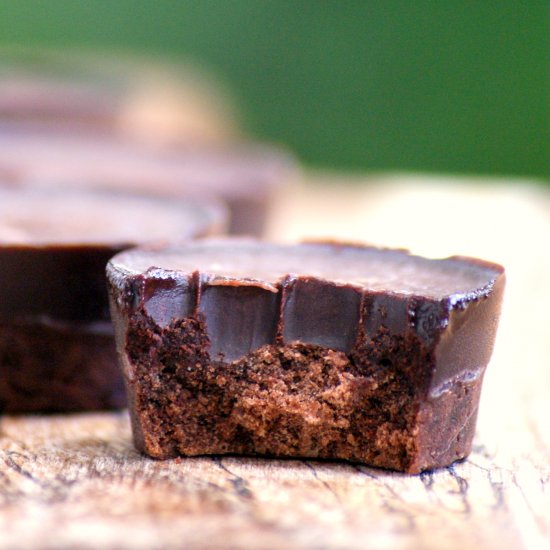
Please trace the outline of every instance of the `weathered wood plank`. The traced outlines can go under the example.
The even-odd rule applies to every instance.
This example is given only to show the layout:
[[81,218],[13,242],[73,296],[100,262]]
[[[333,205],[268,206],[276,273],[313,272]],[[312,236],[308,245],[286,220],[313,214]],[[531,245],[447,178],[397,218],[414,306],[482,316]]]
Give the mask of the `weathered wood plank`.
[[[400,231],[393,226],[386,230],[387,244],[401,244],[421,253],[437,255],[459,251],[503,262],[508,270],[508,290],[497,347],[485,381],[474,452],[467,461],[437,472],[408,476],[345,463],[225,457],[155,461],[141,456],[133,449],[126,412],[42,417],[4,417],[0,419],[0,548],[283,548],[494,548],[505,549],[550,547],[550,328],[547,319],[550,308],[550,249],[550,200],[546,194],[526,186],[488,189],[420,189],[417,196],[397,181],[378,186],[316,190],[307,187],[281,199],[278,224],[283,238],[329,234],[362,240],[378,240],[386,211],[404,222]],[[468,223],[441,226],[448,203],[462,213],[472,201],[477,202],[468,213]],[[331,200],[332,218],[325,217],[322,227],[315,225],[320,205],[325,205]],[[428,215],[439,230],[429,235]],[[346,201],[353,205],[353,217],[344,207]],[[425,220],[410,228],[414,217]],[[485,212],[485,217],[478,220],[477,212]]]
[[97,548],[135,547],[178,547],[185,541],[185,547],[254,547],[439,548],[457,543],[483,548],[508,548],[529,547],[543,541],[550,528],[548,512],[550,503],[549,470],[519,459],[512,470],[498,465],[498,461],[480,444],[468,461],[438,472],[407,476],[344,463],[227,458],[204,458],[155,461],[139,456],[132,447],[126,413],[106,413],[63,417],[7,417],[2,421],[0,496],[0,542],[6,548],[69,546]]

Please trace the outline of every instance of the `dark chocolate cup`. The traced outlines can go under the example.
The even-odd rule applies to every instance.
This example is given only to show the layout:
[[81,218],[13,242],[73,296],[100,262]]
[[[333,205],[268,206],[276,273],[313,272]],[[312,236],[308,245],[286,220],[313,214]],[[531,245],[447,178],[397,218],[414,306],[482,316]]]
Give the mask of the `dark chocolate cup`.
[[223,229],[226,215],[224,207],[215,202],[191,200],[169,201],[128,194],[85,191],[26,188],[0,189],[0,411],[12,413],[73,411],[118,408],[125,405],[122,379],[118,368],[106,290],[105,267],[109,258],[121,251],[139,244],[176,242],[199,236],[215,234]]
[[156,251],[135,249],[111,258],[107,271],[118,352],[125,379],[135,442],[140,451],[157,458],[211,454],[235,454],[340,459],[412,473],[445,466],[468,455],[471,448],[483,375],[493,348],[504,287],[503,267],[463,256],[431,261],[403,251],[346,245],[315,243],[290,246],[270,245],[255,241],[220,240],[197,242]]
[[275,148],[253,144],[238,144],[219,146],[153,148],[115,136],[71,131],[59,132],[23,128],[19,125],[2,125],[0,129],[0,175],[15,185],[20,181],[32,181],[38,186],[90,187],[100,189],[136,192],[153,196],[174,198],[194,196],[213,197],[223,202],[229,210],[229,233],[259,235],[263,232],[271,201],[277,190],[296,179],[298,174],[297,164],[289,154]]
[[40,48],[8,47],[0,48],[0,125],[8,123],[31,129],[40,129],[49,131],[74,130],[124,136],[132,140],[153,145],[226,143],[235,139],[240,133],[238,118],[231,101],[212,76],[185,64],[148,56],[123,55],[91,50],[78,52]]

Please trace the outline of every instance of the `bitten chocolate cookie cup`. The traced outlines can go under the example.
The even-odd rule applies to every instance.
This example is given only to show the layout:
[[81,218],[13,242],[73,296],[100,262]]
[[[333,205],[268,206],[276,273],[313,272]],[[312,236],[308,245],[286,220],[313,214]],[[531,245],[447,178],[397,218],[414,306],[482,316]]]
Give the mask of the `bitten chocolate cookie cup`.
[[78,191],[0,188],[0,412],[55,412],[118,408],[126,404],[122,377],[118,368],[105,279],[105,265],[113,255],[129,247],[147,243],[166,243],[214,233],[224,225],[224,207],[200,201],[161,201],[134,195]]
[[504,269],[498,265],[461,256],[437,261],[414,256],[403,251],[329,243],[282,246],[242,240],[209,240],[161,250],[134,250],[117,255],[108,264],[107,271],[118,352],[126,384],[136,447],[152,457],[166,458],[178,455],[233,454],[341,459],[412,473],[447,465],[470,453],[483,375],[492,352],[504,288]]

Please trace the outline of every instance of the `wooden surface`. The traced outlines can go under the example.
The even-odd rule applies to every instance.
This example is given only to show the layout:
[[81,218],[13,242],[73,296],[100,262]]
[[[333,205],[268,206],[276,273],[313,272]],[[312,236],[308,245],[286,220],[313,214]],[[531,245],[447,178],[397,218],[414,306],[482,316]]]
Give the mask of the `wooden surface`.
[[550,548],[550,303],[550,196],[526,181],[475,186],[467,182],[398,177],[350,182],[350,178],[311,177],[322,182],[315,187],[307,184],[280,194],[271,221],[269,234],[288,241],[303,236],[332,236],[406,247],[425,255],[471,254],[502,262],[508,269],[508,288],[496,349],[485,379],[474,451],[467,461],[437,472],[408,476],[342,463],[225,458],[179,459],[161,462],[142,457],[133,450],[126,412],[45,417],[3,417],[0,424],[0,548],[411,548]]

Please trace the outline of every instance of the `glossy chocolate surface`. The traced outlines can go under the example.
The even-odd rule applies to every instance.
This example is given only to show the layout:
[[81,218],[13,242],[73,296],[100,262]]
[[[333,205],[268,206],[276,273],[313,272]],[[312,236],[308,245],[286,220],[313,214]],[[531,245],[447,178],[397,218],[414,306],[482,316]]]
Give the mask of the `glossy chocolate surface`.
[[167,271],[185,274],[199,270],[207,285],[256,286],[275,292],[285,279],[309,277],[326,281],[338,286],[353,286],[375,292],[380,291],[408,296],[417,295],[437,300],[449,297],[455,302],[481,295],[488,290],[500,272],[498,266],[477,260],[464,258],[451,258],[443,260],[432,260],[412,255],[402,250],[324,243],[306,243],[298,245],[278,245],[243,239],[224,240],[192,243],[181,249],[173,248],[151,251],[134,251],[117,258],[113,264],[131,273],[144,274],[152,266],[161,267]]
[[314,243],[294,245],[274,245],[251,240],[222,240],[192,242],[185,246],[150,250],[130,250],[113,258],[107,267],[112,281],[123,278],[145,284],[146,292],[140,299],[145,310],[159,324],[165,326],[174,320],[198,313],[206,320],[213,356],[226,361],[233,361],[269,343],[299,341],[348,352],[353,348],[360,333],[374,334],[382,324],[394,335],[413,329],[423,341],[429,342],[438,339],[450,322],[452,315],[459,316],[466,306],[490,295],[496,281],[503,275],[500,266],[478,260],[459,257],[440,260],[430,260],[399,250],[332,244]]

